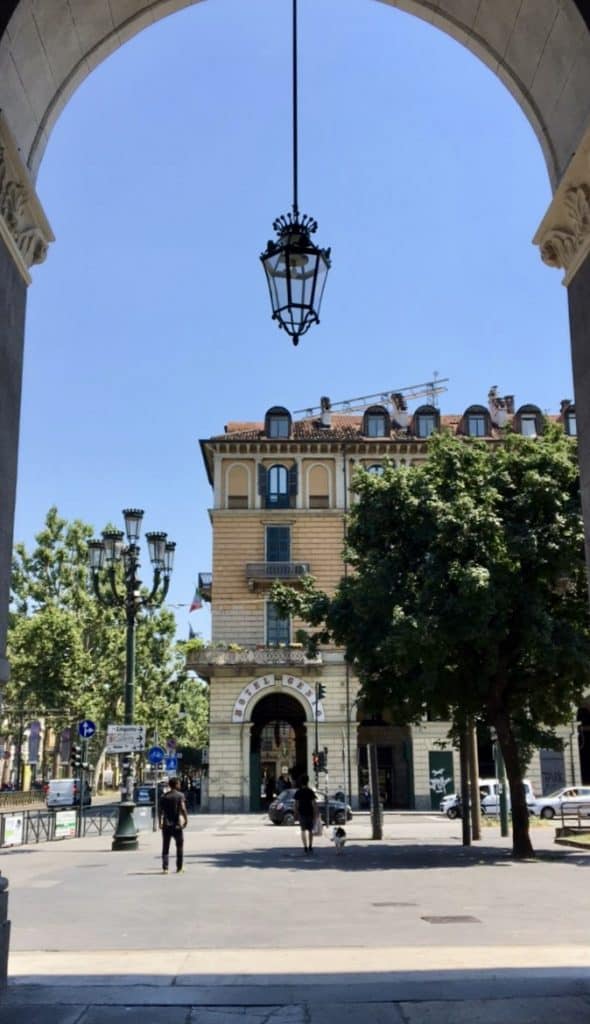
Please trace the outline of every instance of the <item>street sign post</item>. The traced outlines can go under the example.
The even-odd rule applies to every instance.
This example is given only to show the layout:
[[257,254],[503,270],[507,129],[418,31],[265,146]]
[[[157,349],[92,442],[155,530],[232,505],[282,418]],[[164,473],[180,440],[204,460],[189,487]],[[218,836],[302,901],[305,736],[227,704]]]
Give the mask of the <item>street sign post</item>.
[[146,730],[144,725],[128,725],[112,724],[107,726],[106,749],[106,753],[126,753],[143,751],[145,747],[145,736]]
[[78,734],[83,740],[87,740],[94,736],[96,729],[95,723],[91,720],[85,719],[78,724]]
[[158,766],[161,764],[165,757],[165,752],[162,747],[156,745],[149,748],[147,755],[147,759],[151,765]]
[[178,760],[176,756],[168,756],[165,760],[165,767],[166,771],[171,772],[176,772],[178,767]]

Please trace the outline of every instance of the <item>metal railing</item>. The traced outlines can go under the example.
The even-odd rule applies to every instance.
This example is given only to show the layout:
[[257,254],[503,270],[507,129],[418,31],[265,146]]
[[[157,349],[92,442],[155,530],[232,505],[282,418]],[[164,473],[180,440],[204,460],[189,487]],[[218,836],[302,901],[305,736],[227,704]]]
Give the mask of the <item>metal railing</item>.
[[296,579],[309,574],[311,564],[302,562],[295,562],[269,561],[260,563],[246,563],[246,580]]
[[565,829],[590,831],[590,804],[569,804],[566,806],[562,803],[561,810],[561,828]]
[[38,844],[43,842],[58,841],[64,838],[73,838],[78,836],[110,834],[114,832],[118,819],[118,807],[86,809],[81,817],[77,813],[75,817],[75,830],[67,835],[58,834],[56,827],[57,815],[68,810],[64,808],[55,810],[22,810],[0,813],[0,847]]

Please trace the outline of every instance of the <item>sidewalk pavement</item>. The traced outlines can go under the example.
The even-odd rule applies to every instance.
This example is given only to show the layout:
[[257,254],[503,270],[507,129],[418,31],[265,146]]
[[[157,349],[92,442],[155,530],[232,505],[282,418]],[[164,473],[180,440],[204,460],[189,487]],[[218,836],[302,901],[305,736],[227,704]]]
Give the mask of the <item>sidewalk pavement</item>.
[[590,950],[583,947],[520,947],[491,948],[479,947],[378,948],[207,950],[158,950],[18,953],[11,956],[11,982],[0,1007],[0,1024],[165,1024],[302,1024],[553,1024],[557,1018],[582,1024],[590,1023]]

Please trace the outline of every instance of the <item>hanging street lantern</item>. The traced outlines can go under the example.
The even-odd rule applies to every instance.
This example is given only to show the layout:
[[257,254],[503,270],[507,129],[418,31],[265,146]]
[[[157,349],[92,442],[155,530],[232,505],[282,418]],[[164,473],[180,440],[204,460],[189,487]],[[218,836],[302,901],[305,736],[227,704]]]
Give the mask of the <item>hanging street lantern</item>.
[[291,337],[294,345],[298,345],[300,337],[315,323],[319,323],[319,314],[327,273],[330,267],[330,249],[321,249],[310,239],[317,229],[316,221],[307,215],[300,215],[298,205],[298,116],[297,93],[297,0],[292,0],[293,28],[292,32],[293,50],[292,64],[293,106],[293,197],[292,212],[277,218],[272,225],[278,237],[268,242],[267,247],[260,257],[265,271],[270,294],[273,318]]

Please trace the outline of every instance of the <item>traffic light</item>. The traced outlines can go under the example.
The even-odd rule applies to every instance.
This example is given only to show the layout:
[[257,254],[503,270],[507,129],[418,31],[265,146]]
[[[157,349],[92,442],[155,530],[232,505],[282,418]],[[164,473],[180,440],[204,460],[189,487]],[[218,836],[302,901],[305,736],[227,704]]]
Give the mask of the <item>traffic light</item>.
[[323,749],[316,754],[318,760],[317,767],[320,772],[324,772],[327,771],[327,748]]
[[72,768],[76,771],[80,768],[82,759],[81,752],[81,746],[78,744],[73,744],[71,749],[70,764]]
[[312,761],[314,770],[316,774],[320,769],[320,756],[318,752],[314,750],[312,757]]
[[324,685],[320,683],[316,683],[316,696],[317,700],[321,700],[325,697],[326,689]]

